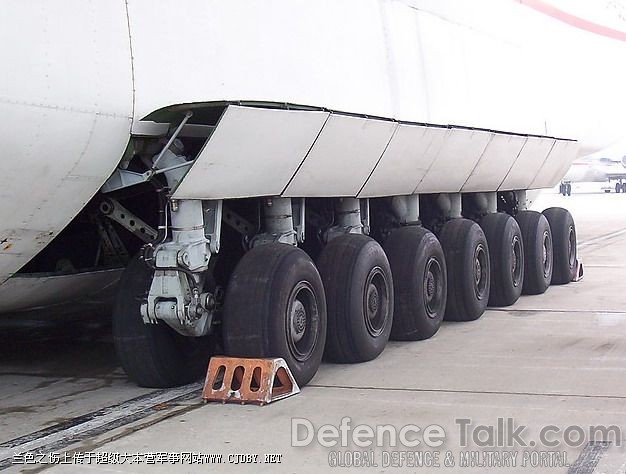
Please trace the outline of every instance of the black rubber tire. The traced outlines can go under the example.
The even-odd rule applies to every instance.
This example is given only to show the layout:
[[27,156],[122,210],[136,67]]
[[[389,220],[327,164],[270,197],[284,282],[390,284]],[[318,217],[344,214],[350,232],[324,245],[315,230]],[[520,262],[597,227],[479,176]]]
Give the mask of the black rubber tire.
[[487,214],[481,221],[480,225],[484,232],[489,246],[491,277],[490,291],[488,305],[496,307],[509,306],[515,303],[521,295],[524,276],[524,256],[523,241],[520,228],[516,220],[508,214],[502,213]]
[[[553,254],[552,235],[549,223],[544,215],[535,211],[524,210],[517,213],[515,217],[521,231],[524,250],[524,277],[522,289],[522,294],[532,295],[544,293],[549,286],[552,278],[553,266]],[[544,256],[544,242],[546,246]]]
[[458,218],[450,220],[444,224],[439,236],[444,253],[447,266],[448,295],[444,319],[452,321],[469,321],[478,319],[484,312],[488,303],[491,282],[489,249],[485,234],[478,224],[470,220]]
[[178,386],[198,380],[205,375],[213,347],[211,338],[207,337],[196,338],[182,336],[161,321],[156,324],[145,324],[140,313],[140,307],[147,295],[152,279],[153,271],[137,256],[129,264],[122,276],[112,318],[112,330],[114,344],[118,358],[128,377],[142,387],[159,388]]
[[349,234],[332,239],[325,247],[318,258],[318,267],[325,288],[328,312],[328,327],[325,358],[330,361],[340,363],[354,363],[368,361],[376,358],[384,349],[390,336],[393,320],[394,297],[392,275],[388,260],[381,246],[373,239],[365,235]]
[[572,186],[569,182],[566,186],[566,192],[567,196],[571,196],[572,190]]
[[621,184],[619,183],[615,183],[615,191],[616,193],[620,193],[622,189]]
[[428,339],[438,331],[444,316],[447,296],[447,277],[445,259],[441,245],[434,234],[421,226],[408,226],[395,229],[384,243],[384,249],[389,261],[394,285],[394,308],[393,321],[390,339],[394,340],[411,341]]
[[576,275],[577,259],[576,230],[573,218],[568,210],[557,207],[553,207],[543,211],[543,215],[547,218],[552,232],[554,260],[551,284],[558,285],[570,283]]
[[[271,243],[258,246],[246,253],[237,265],[230,279],[226,292],[222,326],[225,352],[228,356],[261,358],[270,357],[280,357],[285,360],[298,384],[304,387],[313,377],[319,368],[323,354],[326,336],[327,315],[324,288],[315,264],[304,251],[288,244]],[[297,341],[290,334],[292,314],[304,314],[301,338]],[[298,312],[297,303],[306,311]]]

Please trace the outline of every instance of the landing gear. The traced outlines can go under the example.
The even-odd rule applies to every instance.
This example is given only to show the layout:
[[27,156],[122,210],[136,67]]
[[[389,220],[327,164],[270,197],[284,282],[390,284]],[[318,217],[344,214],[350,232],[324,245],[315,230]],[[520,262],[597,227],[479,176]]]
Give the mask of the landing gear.
[[551,283],[559,285],[571,282],[576,277],[577,259],[576,231],[573,219],[568,210],[562,208],[554,207],[543,211],[543,215],[548,219],[552,233],[554,252],[554,259]]
[[145,324],[140,313],[140,307],[150,288],[154,272],[148,267],[144,261],[137,257],[127,267],[121,279],[117,299],[113,313],[113,338],[118,358],[128,377],[142,387],[159,388],[182,385],[198,379],[205,373],[213,347],[211,337],[186,337],[179,334],[162,321],[152,324]]
[[572,188],[571,183],[561,183],[560,186],[559,192],[564,196],[571,196]]
[[515,216],[521,231],[524,253],[524,273],[522,291],[523,294],[540,294],[545,292],[549,286],[552,278],[553,266],[553,251],[552,234],[550,226],[545,216],[538,212],[525,210],[520,212]]
[[509,306],[515,303],[521,295],[524,276],[524,250],[520,228],[515,219],[507,214],[501,213],[487,214],[481,221],[480,224],[486,236],[489,247],[491,266],[491,285],[489,299],[489,306]]
[[447,280],[446,265],[442,248],[434,234],[420,226],[414,225],[396,229],[387,239],[384,246],[392,271],[394,286],[394,310],[391,340],[423,340],[431,337],[438,331],[444,316],[447,294]]
[[389,338],[392,326],[394,299],[392,276],[388,260],[381,246],[368,236],[356,234],[347,234],[333,238],[321,252],[318,262],[318,267],[324,286],[328,311],[328,329],[326,343],[325,358],[333,362],[350,363],[369,361],[377,357],[384,349]]
[[458,218],[450,220],[444,224],[439,237],[444,253],[447,266],[448,298],[445,313],[445,319],[455,321],[469,321],[478,319],[484,312],[488,303],[491,282],[489,250],[487,240],[483,231],[477,224],[470,220]]
[[226,354],[240,357],[282,357],[286,361],[298,384],[302,386],[309,382],[318,370],[323,354],[326,335],[327,316],[324,290],[320,276],[312,260],[301,250],[291,245],[279,243],[267,243],[254,248],[244,255],[233,272],[226,293],[223,320],[223,337]]
[[622,190],[622,184],[618,182],[619,183],[615,183],[615,191],[616,193],[620,193]]

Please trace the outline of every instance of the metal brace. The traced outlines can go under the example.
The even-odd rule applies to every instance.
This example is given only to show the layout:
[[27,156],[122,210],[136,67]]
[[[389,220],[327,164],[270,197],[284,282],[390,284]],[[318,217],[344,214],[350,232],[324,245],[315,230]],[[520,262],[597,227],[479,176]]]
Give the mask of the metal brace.
[[95,224],[101,240],[101,251],[100,249],[98,259],[103,256],[105,261],[113,261],[119,264],[126,265],[130,259],[128,252],[118,235],[116,231],[108,220],[105,220],[100,216],[94,213],[91,218]]
[[184,167],[190,167],[195,161],[191,161],[165,168],[157,168],[158,164],[166,152],[179,135],[193,114],[191,111],[187,111],[185,116],[160,152],[154,160],[150,169],[142,174],[124,169],[117,168],[101,188],[101,192],[108,193],[121,189],[143,183],[148,181],[156,175]]
[[121,205],[117,200],[109,198],[101,202],[99,208],[103,215],[118,223],[142,240],[147,243],[153,242],[157,238],[158,232],[145,222]]
[[212,254],[218,254],[220,247],[221,226],[223,211],[223,200],[211,200],[209,201],[202,201],[204,224],[204,232],[205,236],[209,241],[209,249]]
[[296,232],[296,238],[299,243],[303,243],[305,239],[305,215],[306,213],[305,198],[301,198],[298,200],[292,200],[293,216],[294,224],[294,228]]

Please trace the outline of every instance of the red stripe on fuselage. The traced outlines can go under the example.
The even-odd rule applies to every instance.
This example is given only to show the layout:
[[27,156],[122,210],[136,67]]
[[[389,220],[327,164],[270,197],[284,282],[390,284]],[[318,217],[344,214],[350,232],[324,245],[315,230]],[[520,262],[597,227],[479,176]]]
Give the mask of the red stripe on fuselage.
[[626,32],[607,27],[571,14],[557,8],[542,0],[516,0],[520,3],[549,16],[577,28],[599,35],[626,42]]

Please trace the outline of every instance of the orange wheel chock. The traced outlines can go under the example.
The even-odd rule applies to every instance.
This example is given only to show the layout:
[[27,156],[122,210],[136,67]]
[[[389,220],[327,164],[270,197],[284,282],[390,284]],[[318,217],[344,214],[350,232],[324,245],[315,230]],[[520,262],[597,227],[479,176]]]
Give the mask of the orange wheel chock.
[[267,358],[259,359],[216,356],[210,359],[209,365],[202,396],[205,401],[233,402],[243,404],[252,403],[262,405],[297,394],[300,390],[284,359],[280,358]]

